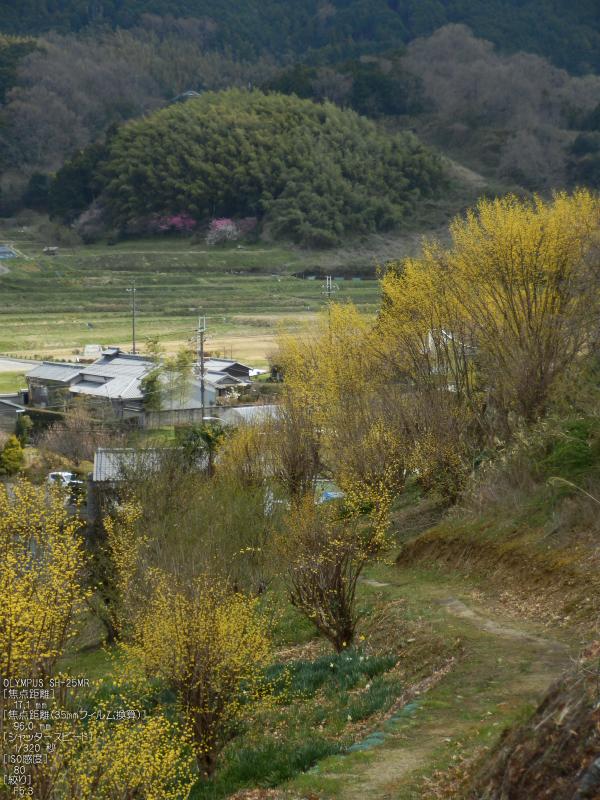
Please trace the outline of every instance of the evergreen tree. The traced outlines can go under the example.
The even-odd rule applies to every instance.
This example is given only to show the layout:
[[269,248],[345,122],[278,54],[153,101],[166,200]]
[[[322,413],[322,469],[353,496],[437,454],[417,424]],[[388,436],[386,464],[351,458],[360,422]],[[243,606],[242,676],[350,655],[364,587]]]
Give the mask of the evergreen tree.
[[21,469],[24,463],[24,451],[17,437],[13,435],[8,439],[0,456],[0,470],[6,475],[11,476],[17,474]]

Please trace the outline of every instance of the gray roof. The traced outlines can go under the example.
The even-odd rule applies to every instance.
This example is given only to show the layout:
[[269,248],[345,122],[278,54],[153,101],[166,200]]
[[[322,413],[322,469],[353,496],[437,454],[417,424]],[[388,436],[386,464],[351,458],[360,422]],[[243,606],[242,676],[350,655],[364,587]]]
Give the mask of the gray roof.
[[[205,381],[215,386],[220,385],[245,385],[248,383],[237,377],[232,376],[227,373],[210,371],[205,371]],[[199,383],[201,378],[196,378],[195,382]]]
[[100,376],[109,378],[126,376],[135,377],[143,375],[147,373],[149,368],[149,364],[133,364],[129,365],[113,364],[101,364],[95,362],[82,371],[83,375]]
[[0,397],[0,405],[7,406],[14,410],[18,413],[27,411],[24,406],[6,398]]
[[271,416],[276,416],[277,412],[277,407],[274,405],[262,405],[260,406],[236,406],[230,409],[230,413],[231,421],[253,422],[258,421],[262,421]]
[[32,378],[44,380],[50,380],[67,383],[77,377],[83,371],[84,366],[80,364],[64,363],[59,363],[44,361],[26,374],[25,378]]
[[223,371],[231,367],[236,365],[245,369],[252,370],[253,368],[238,361],[233,359],[226,359],[214,357],[208,357],[205,362],[206,366],[214,371]]
[[152,448],[144,450],[129,448],[108,449],[99,448],[94,455],[93,480],[99,482],[123,480],[128,470],[143,469],[150,469],[154,471],[160,468],[160,449]]
[[94,453],[93,480],[99,482],[118,479],[121,477],[123,472],[122,467],[122,451],[99,449]]
[[99,382],[86,380],[84,375],[84,379],[70,386],[70,392],[78,394],[84,394],[111,399],[140,399],[144,396],[140,388],[140,379],[135,377],[127,376],[116,377],[105,382]]
[[[141,400],[143,396],[140,386],[140,382],[154,366],[153,362],[143,356],[124,353],[116,348],[103,351],[102,356],[91,365],[73,364],[60,364],[53,362],[44,362],[27,373],[26,377],[65,383],[73,394],[84,394],[111,399]],[[205,381],[210,386],[245,386],[248,382],[229,374],[224,370],[240,363],[232,360],[220,359],[207,361],[205,372]],[[201,380],[195,375],[194,382],[199,386]]]
[[118,350],[109,349],[103,352],[101,357],[90,366],[97,367],[110,366],[122,369],[129,369],[137,367],[142,367],[147,369],[154,363],[146,356],[123,353]]
[[213,371],[220,371],[237,363],[239,363],[234,360],[223,359],[215,357],[210,357],[205,360],[205,365],[213,366]]
[[152,362],[142,357],[122,353],[117,349],[104,352],[101,358],[87,366],[80,364],[57,364],[53,362],[44,362],[29,372],[25,377],[68,383],[71,393],[84,394],[114,399],[141,399],[143,395],[140,389],[140,382],[152,366]]

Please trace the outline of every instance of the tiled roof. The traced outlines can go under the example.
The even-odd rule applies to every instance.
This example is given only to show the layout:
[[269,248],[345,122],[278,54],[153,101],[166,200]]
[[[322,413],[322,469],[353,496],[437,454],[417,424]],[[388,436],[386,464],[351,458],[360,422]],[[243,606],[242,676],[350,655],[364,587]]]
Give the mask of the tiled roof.
[[140,387],[140,378],[123,375],[110,379],[103,383],[92,381],[85,381],[85,374],[83,380],[71,386],[70,390],[72,393],[85,394],[113,399],[123,398],[124,399],[140,399],[143,397]]
[[[105,351],[102,357],[89,366],[78,364],[58,364],[51,362],[45,362],[27,373],[27,377],[38,379],[69,383],[71,392],[115,399],[141,399],[140,380],[147,374],[153,363],[142,357],[119,353],[116,349],[115,351]],[[104,381],[96,380],[104,377]]]
[[[58,364],[51,362],[45,362],[27,373],[27,377],[69,383],[71,392],[78,394],[85,394],[112,399],[140,400],[143,396],[140,387],[141,379],[154,367],[154,363],[142,356],[122,353],[116,349],[104,351],[102,356],[92,364],[87,366],[78,364]],[[240,363],[232,360],[220,359],[206,362],[205,383],[214,386],[246,386],[248,382],[229,374],[224,369]],[[199,386],[201,380],[196,376],[193,381]]]
[[230,359],[224,359],[211,357],[206,359],[205,364],[206,368],[210,369],[213,371],[225,371],[236,366],[245,370],[252,371],[252,368],[236,360]]
[[140,380],[136,378],[133,382],[132,380],[129,385],[123,389],[120,396],[124,399],[142,399],[144,395],[140,387]]
[[0,405],[7,406],[18,411],[23,412],[27,409],[22,405],[14,402],[5,398],[0,397]]
[[119,352],[110,350],[104,351],[102,355],[92,366],[96,367],[109,366],[120,368],[134,368],[138,366],[148,369],[152,365],[152,361],[144,356],[124,353],[120,353],[112,355],[113,352]]
[[211,358],[213,357],[205,359],[205,365],[207,368],[212,367],[213,371],[221,371],[237,363],[236,361],[217,358]]
[[156,449],[137,450],[132,448],[107,449],[101,448],[96,451],[94,455],[93,480],[101,482],[107,481],[122,480],[128,470],[141,469],[157,470],[161,465],[160,450]]
[[62,363],[47,362],[45,361],[26,374],[26,378],[33,378],[45,380],[52,380],[62,382],[67,382],[71,380],[84,370],[84,366],[80,364]]
[[121,365],[105,364],[107,365],[95,363],[86,368],[82,372],[83,375],[92,375],[110,377],[121,377],[126,376],[135,377],[145,375],[148,371],[150,365],[144,364]]
[[[237,385],[235,384],[245,385],[246,382],[236,377],[232,376],[227,373],[209,371],[205,371],[205,381],[213,385]],[[195,382],[199,384],[200,382],[200,378],[195,378]]]

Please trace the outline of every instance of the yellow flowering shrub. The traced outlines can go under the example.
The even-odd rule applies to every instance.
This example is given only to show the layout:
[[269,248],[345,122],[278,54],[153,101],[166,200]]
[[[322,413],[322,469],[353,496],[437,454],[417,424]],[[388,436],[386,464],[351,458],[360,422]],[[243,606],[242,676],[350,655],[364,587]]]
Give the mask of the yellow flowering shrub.
[[232,726],[243,714],[247,707],[242,692],[252,694],[253,681],[259,677],[259,668],[270,658],[271,646],[266,618],[260,612],[257,600],[229,591],[226,585],[203,576],[190,580],[181,581],[175,576],[156,570],[150,576],[152,588],[143,607],[136,609],[133,616],[136,640],[140,658],[147,675],[162,676],[177,691],[184,714],[189,722],[198,767],[202,775],[214,775],[218,753],[226,742]]
[[270,622],[260,609],[258,600],[233,591],[226,580],[211,564],[183,565],[176,563],[158,565],[157,543],[149,540],[139,528],[140,514],[135,504],[126,504],[120,521],[109,521],[107,525],[108,536],[118,571],[118,580],[134,643],[130,651],[147,677],[160,677],[176,690],[182,712],[188,725],[198,768],[202,775],[210,776],[214,774],[218,754],[226,742],[232,726],[246,711],[261,667],[271,655]]
[[68,514],[58,493],[22,480],[12,485],[0,485],[0,674],[3,679],[38,677],[43,678],[50,675],[76,629],[75,619],[85,597],[83,582],[86,559],[80,539],[75,535],[81,523]]
[[[94,716],[85,728],[89,741],[83,746],[74,746],[69,749],[69,757],[58,780],[57,795],[62,800],[132,800],[137,797],[146,800],[186,800],[197,776],[192,751],[187,737],[179,725],[167,719],[162,713],[156,713],[145,719],[100,719]],[[130,698],[113,696],[111,702],[97,703],[93,711],[108,715],[116,705],[135,712]]]
[[[315,325],[298,335],[283,331],[279,338],[278,363],[282,363],[285,373],[284,414],[287,397],[292,398],[294,406],[302,408],[312,427],[311,435],[304,433],[303,439],[315,443],[318,453],[314,460],[313,478],[318,472],[333,479],[342,490],[359,494],[369,487],[376,489],[382,485],[389,491],[399,491],[403,486],[406,474],[407,438],[403,417],[398,412],[398,403],[402,404],[402,395],[389,383],[393,377],[381,357],[381,344],[374,332],[372,323],[350,303],[341,304],[331,303]],[[289,437],[283,425],[278,425],[285,439],[279,448],[284,452],[302,451],[287,447]],[[301,486],[304,493],[307,489],[305,480]]]
[[448,248],[425,240],[421,256],[389,268],[382,282],[384,300],[380,330],[383,339],[387,338],[387,351],[398,366],[414,379],[432,378],[439,385],[450,385],[464,400],[482,425],[484,412],[498,417],[491,424],[503,435],[509,434],[507,416],[512,410],[530,422],[545,412],[556,380],[585,349],[595,333],[599,302],[596,262],[600,236],[600,201],[587,190],[578,190],[571,195],[557,192],[549,203],[536,196],[531,202],[511,195],[493,200],[482,199],[464,218],[457,218],[451,226],[452,245]]

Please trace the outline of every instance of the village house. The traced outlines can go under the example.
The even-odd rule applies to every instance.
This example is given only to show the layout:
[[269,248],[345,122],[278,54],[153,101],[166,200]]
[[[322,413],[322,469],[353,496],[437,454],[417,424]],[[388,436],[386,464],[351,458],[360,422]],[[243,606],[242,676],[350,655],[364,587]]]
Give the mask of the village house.
[[[144,406],[143,380],[155,367],[155,363],[143,355],[128,354],[116,347],[104,350],[98,359],[91,364],[44,361],[25,375],[29,390],[29,406],[50,409],[60,408],[68,397],[87,396],[102,399],[111,404],[116,418],[123,419],[142,417],[145,411]],[[207,359],[205,366],[205,406],[218,405],[220,400],[233,392],[241,393],[249,385],[252,368],[234,360],[218,359]],[[185,400],[169,399],[169,407],[175,410],[201,409],[202,405],[201,378],[194,374],[190,379]]]
[[61,399],[81,395],[103,399],[112,406],[116,418],[123,419],[138,416],[143,413],[143,394],[140,383],[152,367],[152,363],[144,357],[125,353],[118,348],[110,348],[102,352],[101,357],[92,364],[43,362],[25,375],[29,390],[29,403],[31,407],[55,408],[61,405]]
[[233,377],[241,379],[248,379],[254,374],[259,371],[252,368],[237,361],[213,357],[211,356],[205,360],[205,368],[208,372],[217,373],[226,373]]
[[14,394],[0,395],[0,429],[12,434],[15,430],[15,426],[19,416],[26,411],[23,401],[22,394]]

